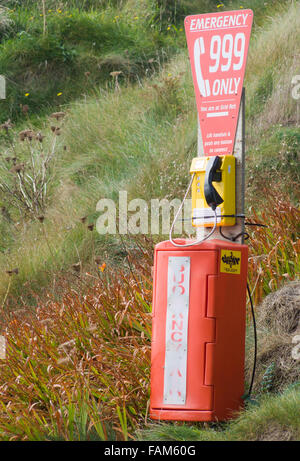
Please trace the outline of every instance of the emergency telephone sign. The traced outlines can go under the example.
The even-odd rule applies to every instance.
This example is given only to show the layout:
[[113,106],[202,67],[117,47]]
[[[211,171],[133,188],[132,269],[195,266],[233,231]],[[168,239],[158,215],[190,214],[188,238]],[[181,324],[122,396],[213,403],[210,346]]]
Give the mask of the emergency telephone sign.
[[245,70],[253,18],[253,10],[246,9],[234,11],[189,16],[185,18],[185,29],[190,59],[198,113],[203,145],[204,155],[233,155],[233,151],[241,98]]

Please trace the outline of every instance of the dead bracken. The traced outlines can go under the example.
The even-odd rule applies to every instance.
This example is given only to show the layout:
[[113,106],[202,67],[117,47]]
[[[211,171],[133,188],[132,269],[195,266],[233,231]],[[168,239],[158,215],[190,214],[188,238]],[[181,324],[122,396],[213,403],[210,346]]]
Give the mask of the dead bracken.
[[29,110],[29,106],[27,104],[23,105],[21,104],[20,106],[23,113],[24,114],[26,115],[27,114]]
[[19,273],[19,269],[18,268],[14,268],[16,269],[8,270],[5,272],[10,276],[14,275],[15,274],[17,275]]
[[[12,125],[9,119],[3,124],[0,127],[6,131],[10,146],[1,159],[0,165],[2,169],[1,172],[0,191],[3,198],[23,212],[26,217],[30,215],[34,219],[44,214],[46,205],[49,188],[47,187],[50,180],[54,173],[51,167],[52,162],[57,152],[57,141],[55,137],[51,144],[41,145],[45,137],[43,133],[29,128],[8,133]],[[53,131],[56,136],[60,134],[60,127],[53,127]],[[28,149],[25,149],[20,145],[28,140]],[[9,152],[10,156],[5,157]]]
[[72,267],[74,271],[79,272],[80,272],[81,266],[80,262],[73,264]]
[[110,72],[110,74],[113,78],[117,78],[121,73],[122,75],[122,71],[112,71],[114,72]]
[[5,130],[7,134],[8,132],[8,130],[12,128],[13,124],[12,124],[10,119],[8,120],[2,124],[1,123],[0,128]]
[[21,164],[16,164],[9,170],[14,173],[19,173],[24,170],[24,163],[19,163]]
[[57,121],[65,117],[66,113],[64,112],[55,112],[50,115],[51,118],[55,118]]
[[28,139],[30,142],[33,138],[34,140],[35,135],[34,131],[29,129],[28,129],[21,131],[19,134],[19,138],[22,142],[23,141],[26,139]]
[[42,142],[45,137],[45,136],[41,134],[43,133],[38,132],[36,135],[36,140],[39,140],[37,141]]
[[51,131],[58,136],[61,134],[61,130],[60,127],[51,126]]

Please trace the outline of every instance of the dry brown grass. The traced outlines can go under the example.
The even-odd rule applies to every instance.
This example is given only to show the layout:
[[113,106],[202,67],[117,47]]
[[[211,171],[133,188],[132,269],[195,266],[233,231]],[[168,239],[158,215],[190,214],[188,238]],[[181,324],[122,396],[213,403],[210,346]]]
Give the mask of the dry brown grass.
[[[133,435],[135,429],[145,421],[149,394],[152,279],[151,274],[154,244],[151,240],[134,238],[135,251],[127,250],[128,266],[116,272],[108,266],[104,271],[101,256],[97,256],[97,271],[87,271],[85,267],[66,277],[62,274],[63,281],[55,280],[56,299],[46,293],[42,298],[36,295],[37,309],[25,306],[14,313],[6,307],[1,319],[5,326],[5,335],[7,339],[7,359],[0,364],[0,437],[5,439],[38,440],[54,437],[66,440],[89,439],[96,432],[101,439],[110,439],[110,428],[114,428],[117,438],[126,440]],[[259,278],[256,284],[252,283],[255,301],[264,296],[260,286],[265,282],[265,289],[270,291],[287,278],[282,276],[283,271],[289,270],[288,277],[295,278],[296,260],[294,208],[283,201],[276,209],[263,214],[263,218],[270,226],[267,232],[264,228],[255,230],[251,247],[251,262],[249,266],[249,277],[252,282]],[[291,357],[291,332],[274,332],[271,322],[279,322],[279,326],[290,330],[295,325],[294,312],[290,300],[284,308],[285,294],[278,300],[278,294],[274,297],[282,312],[279,320],[273,316],[272,297],[266,301],[263,315],[269,319],[262,322],[259,317],[259,345],[258,370],[255,390],[259,389],[266,367],[276,361],[273,388],[279,390],[300,377]],[[248,356],[248,371],[252,365],[251,352]],[[78,420],[82,421],[81,432],[76,429]],[[258,216],[253,213],[253,220],[259,220]],[[288,299],[295,299],[290,292]],[[271,312],[271,321],[266,312]]]
[[[7,353],[6,360],[0,362],[0,433],[4,439],[36,440],[54,437],[69,440],[81,438],[89,439],[96,432],[101,439],[108,439],[112,427],[118,439],[127,439],[132,428],[143,419],[147,407],[150,361],[150,328],[152,287],[150,277],[152,258],[151,243],[136,251],[134,259],[130,260],[130,271],[120,270],[117,275],[108,269],[99,272],[96,278],[87,273],[77,277],[77,284],[58,283],[58,287],[63,294],[59,302],[49,297],[48,302],[40,301],[36,312],[29,308],[2,315],[2,321],[6,322]],[[81,429],[81,435],[74,429],[76,418],[87,421]]]
[[265,298],[259,310],[259,323],[264,326],[276,333],[281,334],[289,334],[294,333],[298,330],[300,330],[300,281],[296,281],[288,283],[275,293],[272,293]]
[[[287,386],[300,380],[300,370],[299,361],[295,360],[292,355],[292,350],[295,345],[292,343],[292,339],[299,330],[300,324],[300,282],[295,281],[287,284],[277,291],[268,295],[257,309],[258,345],[257,367],[255,385],[255,392],[262,392],[266,391],[279,392],[284,390]],[[253,350],[249,350],[246,369],[249,377],[252,369]]]

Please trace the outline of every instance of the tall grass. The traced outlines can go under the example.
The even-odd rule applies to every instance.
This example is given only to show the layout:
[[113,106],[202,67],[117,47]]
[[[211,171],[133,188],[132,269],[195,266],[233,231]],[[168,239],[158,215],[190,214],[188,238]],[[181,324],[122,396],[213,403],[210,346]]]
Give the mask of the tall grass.
[[176,50],[176,44],[183,41],[183,33],[176,30],[159,32],[157,25],[153,21],[155,4],[151,2],[122,2],[118,5],[113,3],[94,9],[79,9],[60,2],[58,9],[47,6],[45,15],[40,7],[42,3],[33,2],[29,9],[18,6],[6,14],[10,24],[2,38],[0,45],[0,73],[6,76],[8,85],[7,100],[2,102],[1,120],[5,121],[8,117],[19,121],[23,118],[21,106],[28,105],[28,115],[45,114],[55,106],[68,102],[90,92],[96,87],[115,87],[111,72],[120,72],[120,82],[137,81],[157,68],[156,55],[163,47],[168,48],[170,57]]
[[[127,190],[129,199],[139,197],[148,199],[165,195],[169,187],[177,183],[178,192],[185,187],[187,163],[185,159],[186,151],[190,157],[191,134],[196,132],[196,123],[195,114],[187,114],[188,99],[180,106],[178,101],[183,101],[186,93],[192,90],[187,87],[183,76],[178,79],[177,75],[185,64],[185,60],[174,62],[170,68],[162,71],[160,76],[143,87],[128,87],[119,91],[95,93],[95,98],[75,103],[68,111],[58,140],[60,153],[57,157],[54,174],[53,192],[49,200],[42,229],[39,222],[29,222],[19,215],[18,210],[10,210],[13,219],[13,223],[6,223],[2,246],[7,247],[7,234],[11,239],[9,252],[5,251],[0,257],[3,275],[7,269],[19,267],[19,276],[14,278],[12,285],[12,293],[24,296],[28,293],[26,281],[30,280],[35,290],[49,282],[53,273],[70,269],[71,265],[79,261],[89,264],[97,254],[107,252],[107,244],[116,242],[115,236],[105,239],[98,235],[95,229],[90,233],[80,219],[87,215],[87,224],[95,223],[97,217],[96,204],[103,197],[111,198],[118,202],[118,191]],[[159,90],[169,102],[171,108],[162,113],[156,97],[157,93],[156,84],[159,85]],[[170,154],[177,158],[177,163],[182,165],[181,179],[178,183],[178,171],[168,169]],[[159,182],[159,175],[149,175],[149,170],[164,168],[165,173]],[[0,293],[5,294],[8,280],[6,275],[0,280]],[[53,124],[53,119],[48,119],[40,128],[43,133],[49,132],[49,125]],[[179,114],[185,126],[180,126],[176,121]],[[174,136],[177,141],[177,146],[174,150]],[[44,234],[43,229],[47,232],[47,242]]]
[[287,2],[288,8],[276,14],[265,24],[263,29],[254,35],[251,40],[246,76],[246,83],[248,98],[247,107],[250,123],[251,136],[257,139],[257,135],[262,136],[265,130],[271,125],[280,124],[296,123],[296,101],[292,98],[291,91],[292,77],[298,74],[299,60],[293,51],[299,48],[300,12],[300,3],[296,2]]
[[224,426],[216,424],[206,428],[193,425],[170,423],[152,424],[145,430],[139,433],[139,438],[144,440],[159,441],[295,441],[299,440],[300,434],[300,421],[298,409],[300,402],[299,386],[292,389],[286,390],[283,394],[265,397],[260,401],[259,405],[253,405],[245,411],[236,419]]
[[276,291],[281,285],[287,281],[293,280],[300,275],[300,263],[299,259],[300,249],[300,243],[299,239],[300,227],[299,223],[300,213],[298,208],[294,206],[283,197],[276,194],[267,189],[264,194],[269,196],[265,201],[265,210],[258,212],[252,209],[253,222],[264,224],[267,228],[261,227],[257,227],[249,234],[251,235],[250,242],[249,275],[254,296],[254,301],[257,306],[262,301],[263,297],[272,291]]
[[[56,301],[49,292],[48,299],[35,294],[38,308],[34,310],[28,306],[14,311],[5,309],[2,313],[2,325],[6,325],[4,332],[7,339],[7,358],[0,365],[0,432],[2,439],[37,440],[51,438],[67,440],[90,439],[126,439],[134,436],[134,431],[142,425],[146,416],[149,391],[152,280],[151,273],[154,242],[147,239],[135,240],[136,250],[126,249],[125,258],[127,269],[116,271],[102,264],[103,260],[98,260],[94,270],[88,271],[76,269],[74,275],[56,280],[56,293],[61,296]],[[258,215],[253,209],[252,220],[262,220],[269,225],[268,230],[260,229],[254,231],[250,248],[249,276],[255,301],[259,302],[263,294],[275,289],[287,279],[296,278],[298,252],[295,243],[295,208],[283,202],[277,204],[277,209]],[[254,417],[258,425],[259,417],[258,411]],[[298,424],[295,417],[292,424]],[[283,270],[288,271],[284,276]]]
[[152,251],[141,248],[130,262],[131,272],[116,274],[108,268],[104,272],[99,270],[97,277],[87,273],[80,276],[76,289],[76,282],[69,286],[64,282],[60,287],[63,292],[62,300],[58,302],[50,298],[48,302],[39,301],[39,307],[35,312],[26,310],[2,316],[2,321],[6,321],[7,354],[6,361],[0,363],[0,438],[30,440],[53,439],[73,440],[97,438],[105,440],[110,438],[125,439],[132,436],[132,431],[145,415],[148,396],[148,381],[150,361],[150,304],[151,292],[150,269],[152,261]]
[[[168,49],[168,59],[179,50],[187,48],[183,28],[184,17],[189,14],[240,8],[240,2],[236,0],[218,3],[213,0],[153,0],[149,1],[125,0],[110,0],[98,2],[94,0],[87,0],[80,2],[76,0],[64,1],[49,0],[31,1],[10,0],[5,2],[6,9],[0,14],[0,73],[6,76],[8,84],[7,100],[2,102],[1,122],[10,117],[19,120],[23,118],[20,106],[29,105],[29,116],[48,113],[55,106],[68,102],[81,96],[83,89],[85,94],[89,94],[95,86],[113,86],[111,72],[120,71],[121,82],[138,81],[149,74],[156,66],[155,54],[162,48]],[[271,3],[249,0],[246,5],[255,11],[255,23],[258,27],[264,23],[266,15],[274,15],[278,10],[282,13],[290,1],[275,0]],[[269,65],[265,68],[257,64],[261,68],[257,72],[258,85],[262,86],[267,79],[271,84],[273,67]],[[265,49],[272,48],[272,33],[271,28]],[[280,48],[282,48],[282,31],[278,36],[277,32]],[[275,59],[278,54],[276,50],[269,57]],[[285,29],[283,24],[278,24],[283,32]],[[291,20],[297,25],[291,13]]]
[[[108,251],[108,247],[119,252],[120,244],[115,237],[103,239],[95,231],[89,232],[79,219],[86,215],[89,225],[97,219],[96,206],[99,199],[106,197],[117,201],[119,190],[128,190],[128,199],[139,197],[148,200],[152,198],[173,198],[182,196],[188,181],[187,173],[190,161],[196,151],[197,127],[196,112],[190,75],[186,71],[188,63],[186,56],[179,56],[163,68],[162,58],[156,57],[162,71],[139,87],[129,86],[120,90],[95,92],[95,97],[74,103],[69,107],[59,141],[60,146],[65,146],[57,160],[54,173],[55,183],[42,230],[40,223],[30,223],[21,219],[14,223],[2,222],[3,232],[1,245],[4,251],[0,258],[3,276],[0,282],[0,293],[3,299],[7,289],[8,278],[4,271],[19,267],[19,275],[13,279],[10,292],[27,297],[32,286],[36,290],[48,284],[55,272],[72,270],[71,265],[80,262],[87,268],[97,254],[108,253],[114,259],[113,251]],[[286,190],[297,191],[291,181],[295,171],[291,161],[281,161],[296,156],[298,143],[297,132],[280,129],[274,135],[274,142],[269,142],[262,152],[260,160],[254,144],[251,150],[248,196],[248,203],[255,203],[261,190],[260,184],[269,174],[270,190],[273,186],[277,166],[289,165]],[[39,122],[39,129],[48,132],[50,120]],[[267,174],[266,167],[262,168],[268,157],[272,169]],[[269,252],[276,241],[275,237],[269,240]],[[272,210],[277,202],[275,197],[268,206]],[[284,223],[278,233],[284,238]],[[271,281],[271,276],[265,284],[264,293],[268,292],[266,285]],[[250,184],[250,180],[256,184],[256,191]],[[283,274],[290,273],[285,268]],[[281,176],[277,174],[276,179],[280,180]],[[47,241],[44,234],[43,228],[47,234]],[[280,187],[285,184],[281,180]]]
[[[33,77],[33,92],[20,86],[13,105],[9,106],[10,115],[21,104],[30,106],[18,128],[49,129],[49,120],[28,118],[45,97],[46,104],[60,104],[59,92],[68,93],[65,101],[81,94],[91,83],[92,97],[84,96],[64,109],[68,114],[60,136],[61,150],[54,171],[53,187],[43,222],[24,219],[15,207],[9,208],[10,220],[2,207],[0,268],[1,324],[7,339],[7,360],[0,363],[0,430],[2,439],[43,440],[128,439],[145,419],[149,392],[149,368],[152,241],[128,238],[129,250],[118,237],[99,237],[95,230],[96,202],[103,197],[117,199],[119,190],[127,190],[129,198],[181,197],[186,187],[190,159],[196,154],[197,125],[195,102],[186,50],[166,65],[170,54],[160,46],[178,39],[179,28],[166,32],[166,41],[155,31],[144,37],[142,33],[146,21],[148,28],[153,18],[148,16],[126,23],[133,7],[142,9],[145,2],[109,2],[111,18],[107,11],[74,11],[71,18],[56,12],[55,16],[47,15],[47,34],[41,39],[41,17],[28,23],[30,11],[14,11],[15,25],[21,41],[5,40],[2,47],[3,66],[10,62],[10,49],[18,59],[11,63],[11,71],[19,70],[19,64],[38,66],[48,58],[58,61],[57,80],[49,78],[50,62],[41,80],[40,96]],[[277,196],[265,192],[264,209],[250,209],[248,220],[269,225],[251,230],[249,276],[256,306],[263,296],[299,274],[297,231],[298,209],[289,199],[289,194],[281,195],[279,186]],[[290,47],[297,29],[297,1],[286,14],[270,21],[269,29],[257,29],[250,56],[247,83],[250,127],[260,133],[272,123],[280,68],[288,80],[289,69],[283,69],[291,60],[290,48],[286,48],[280,21],[285,24]],[[252,158],[250,175],[262,165],[259,149],[264,148],[273,162],[298,152],[298,132],[281,129],[274,134],[280,144],[262,144],[258,135],[249,137]],[[99,61],[107,76],[114,70],[122,70],[125,84],[119,86],[112,75],[106,89],[96,89],[99,57],[90,47],[96,41],[95,48],[109,44],[101,34],[112,30],[120,40],[124,37],[135,76],[140,69],[135,87],[130,84],[126,49],[106,48]],[[284,107],[283,115],[276,118],[277,122],[293,120],[295,107]],[[81,74],[76,88],[69,77],[80,63]],[[265,49],[267,57],[263,67],[255,57]],[[273,49],[272,38],[278,25],[280,32],[276,40],[278,49]],[[28,52],[36,32],[39,37],[32,54]],[[12,154],[11,147],[4,143],[5,156]],[[122,19],[114,18],[119,14],[114,5],[121,5]],[[249,194],[249,203],[256,204],[257,196]],[[165,27],[169,16],[163,16],[160,27]],[[140,79],[141,74],[152,75],[152,79]],[[61,38],[65,33],[69,40],[62,43]],[[64,82],[65,87],[57,88],[57,82]],[[227,8],[238,4],[225,2]],[[81,5],[90,8],[92,1]],[[89,30],[94,40],[89,42]],[[262,181],[266,176],[255,175]],[[289,178],[287,188],[293,187]],[[95,66],[91,72],[87,64]],[[249,5],[260,5],[254,0]],[[77,26],[82,30],[78,37]]]

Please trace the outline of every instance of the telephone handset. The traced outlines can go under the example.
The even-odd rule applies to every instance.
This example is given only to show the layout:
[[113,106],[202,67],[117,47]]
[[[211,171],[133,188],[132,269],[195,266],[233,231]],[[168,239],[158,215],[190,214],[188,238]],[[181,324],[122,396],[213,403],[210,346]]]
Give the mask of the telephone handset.
[[200,56],[205,53],[205,50],[204,41],[203,37],[200,37],[195,40],[194,47],[194,57],[195,69],[198,87],[200,92],[203,97],[207,97],[210,96],[210,90],[209,81],[204,79],[202,75],[201,66],[201,61]]
[[193,159],[190,171],[191,175],[194,175],[191,188],[192,192],[192,225],[196,227],[212,227],[214,220],[214,211],[217,210],[218,221],[217,226],[231,226],[235,225],[235,207],[236,203],[235,196],[235,157],[231,155],[221,155],[217,156],[207,156],[197,157]]
[[222,159],[218,156],[210,157],[207,163],[206,168],[204,184],[204,195],[207,203],[214,211],[217,206],[224,202],[223,198],[222,198],[213,185],[213,182],[222,182],[222,175],[221,171],[219,171],[222,165]]
[[[231,155],[222,155],[220,156],[207,156],[197,157],[192,160],[190,171],[191,179],[181,204],[175,216],[170,229],[169,239],[172,244],[177,247],[189,247],[198,244],[211,237],[218,226],[235,226],[235,157]],[[175,224],[181,212],[190,190],[192,190],[192,226],[199,227],[203,226],[212,228],[209,233],[202,238],[191,243],[184,244],[174,242],[172,236]],[[217,184],[213,185],[214,181]]]

